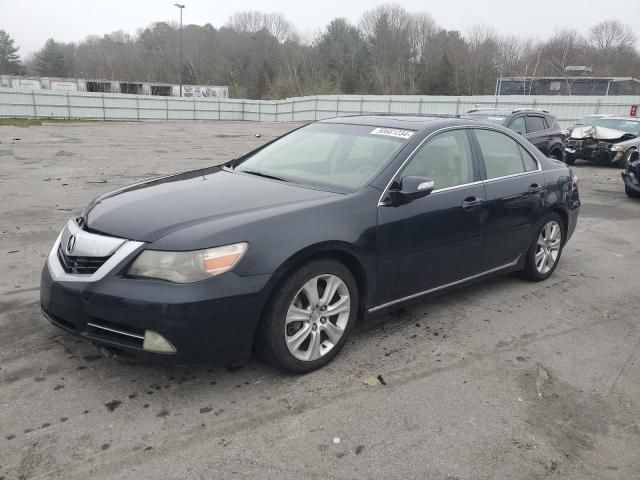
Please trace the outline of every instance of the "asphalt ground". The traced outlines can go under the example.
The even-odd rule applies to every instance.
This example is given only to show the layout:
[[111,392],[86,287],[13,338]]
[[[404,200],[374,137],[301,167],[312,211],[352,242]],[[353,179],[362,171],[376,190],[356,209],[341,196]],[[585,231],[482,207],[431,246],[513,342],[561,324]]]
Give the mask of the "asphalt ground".
[[[224,162],[292,128],[295,124],[239,123],[99,123],[0,128],[0,479],[208,478],[437,479],[640,479],[640,221],[640,202],[626,198],[618,169],[576,162],[583,205],[579,224],[555,274],[544,283],[530,283],[512,274],[390,311],[359,326],[338,358],[326,368],[305,376],[284,375],[255,357],[231,366],[170,367],[131,360],[120,362],[100,356],[94,347],[51,326],[39,312],[39,274],[49,250],[65,221],[99,193],[145,178]],[[364,380],[380,375],[387,385],[365,385]]]

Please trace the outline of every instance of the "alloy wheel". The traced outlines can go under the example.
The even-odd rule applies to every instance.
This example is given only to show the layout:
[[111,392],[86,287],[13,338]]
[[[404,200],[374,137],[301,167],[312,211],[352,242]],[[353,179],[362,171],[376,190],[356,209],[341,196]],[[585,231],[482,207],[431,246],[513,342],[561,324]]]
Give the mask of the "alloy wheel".
[[535,261],[535,265],[538,272],[543,275],[548,273],[555,265],[559,257],[562,239],[562,233],[560,225],[556,221],[552,220],[547,223],[541,231],[536,244]]
[[345,282],[336,275],[324,274],[315,277],[306,282],[296,294],[286,313],[285,340],[289,351],[296,359],[304,361],[314,361],[330,352],[343,336],[348,323],[351,309],[351,301],[348,288]]

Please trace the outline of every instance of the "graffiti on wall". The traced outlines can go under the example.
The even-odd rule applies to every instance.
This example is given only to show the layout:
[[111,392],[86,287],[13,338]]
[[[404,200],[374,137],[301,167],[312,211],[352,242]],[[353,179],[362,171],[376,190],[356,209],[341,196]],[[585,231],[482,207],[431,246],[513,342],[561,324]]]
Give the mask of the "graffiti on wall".
[[182,96],[187,97],[195,97],[214,98],[219,97],[224,98],[228,98],[228,87],[209,86],[182,85]]

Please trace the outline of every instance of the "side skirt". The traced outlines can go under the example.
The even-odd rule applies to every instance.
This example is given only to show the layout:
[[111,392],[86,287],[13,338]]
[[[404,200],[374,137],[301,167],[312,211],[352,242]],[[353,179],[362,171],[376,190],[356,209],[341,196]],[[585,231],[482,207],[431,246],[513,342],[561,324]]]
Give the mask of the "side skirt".
[[416,298],[443,290],[452,287],[456,286],[499,272],[515,267],[520,262],[522,255],[519,255],[515,260],[505,265],[500,266],[487,271],[483,272],[443,285],[421,292],[382,304],[368,309],[368,313],[373,313],[396,304],[411,300]]

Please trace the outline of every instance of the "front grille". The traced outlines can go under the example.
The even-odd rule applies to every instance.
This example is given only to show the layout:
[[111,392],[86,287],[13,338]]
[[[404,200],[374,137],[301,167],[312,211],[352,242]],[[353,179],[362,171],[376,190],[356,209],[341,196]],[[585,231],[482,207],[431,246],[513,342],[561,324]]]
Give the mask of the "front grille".
[[65,253],[61,245],[58,248],[57,256],[63,269],[66,273],[81,274],[93,274],[111,257],[93,257],[69,256]]

